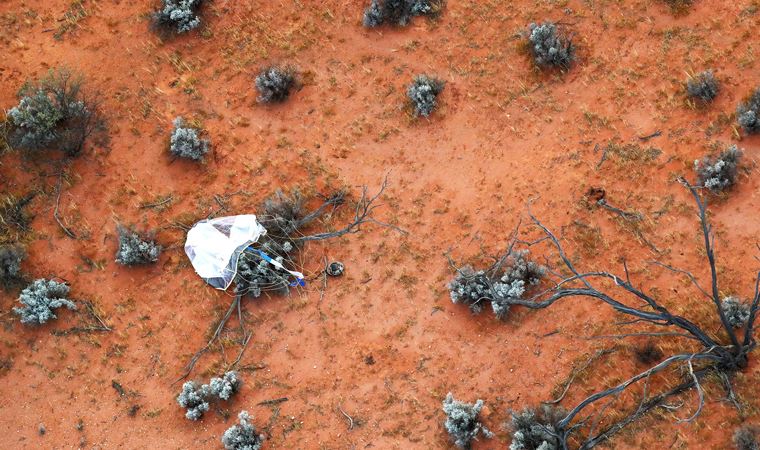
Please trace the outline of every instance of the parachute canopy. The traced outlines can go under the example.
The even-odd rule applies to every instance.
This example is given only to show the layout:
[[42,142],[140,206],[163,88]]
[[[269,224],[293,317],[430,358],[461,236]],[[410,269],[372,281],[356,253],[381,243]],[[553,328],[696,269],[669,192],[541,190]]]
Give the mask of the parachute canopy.
[[[238,215],[199,221],[188,231],[185,247],[185,251],[198,275],[209,284],[217,289],[226,290],[230,285],[236,276],[239,258],[243,252],[268,232],[257,220],[255,215]],[[302,286],[304,277],[301,273],[288,270],[278,262],[257,249],[259,256],[277,268],[293,275],[298,279],[296,284]]]
[[239,215],[203,220],[195,224],[188,232],[185,247],[185,251],[198,275],[204,279],[210,285],[218,289],[226,290],[232,282],[236,274],[238,259],[241,253],[250,245],[257,242],[260,237],[266,234],[266,229],[256,221],[256,215]]

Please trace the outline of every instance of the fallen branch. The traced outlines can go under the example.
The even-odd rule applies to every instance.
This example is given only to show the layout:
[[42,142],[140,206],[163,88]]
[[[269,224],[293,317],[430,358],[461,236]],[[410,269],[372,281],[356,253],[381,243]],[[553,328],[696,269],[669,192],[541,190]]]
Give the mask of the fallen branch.
[[68,236],[73,239],[77,239],[76,234],[72,232],[69,228],[64,225],[59,215],[60,201],[61,194],[62,190],[62,184],[65,166],[66,162],[64,161],[61,165],[59,172],[57,184],[56,189],[56,201],[54,211],[54,218],[60,227],[64,232]]
[[343,410],[339,404],[337,407],[339,411],[348,421],[348,430],[350,431],[353,429],[354,425],[354,419]]
[[237,307],[239,302],[241,301],[242,294],[235,295],[235,297],[229,308],[218,325],[213,334],[205,346],[195,353],[188,364],[186,365],[185,370],[181,376],[172,383],[173,385],[189,376],[197,362],[205,352],[207,352],[219,337],[227,322]]
[[289,400],[287,397],[283,397],[279,398],[262,401],[258,403],[257,402],[257,406],[262,406],[277,405],[285,402]]

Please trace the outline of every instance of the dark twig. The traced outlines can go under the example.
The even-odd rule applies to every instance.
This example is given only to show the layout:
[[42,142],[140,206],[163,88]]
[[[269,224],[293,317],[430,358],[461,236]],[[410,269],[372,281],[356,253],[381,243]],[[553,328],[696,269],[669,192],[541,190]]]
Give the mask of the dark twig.
[[68,236],[73,239],[77,238],[76,234],[72,232],[69,228],[64,225],[59,215],[60,201],[62,190],[62,185],[66,162],[64,161],[59,169],[59,173],[58,178],[56,189],[56,201],[54,211],[54,218],[60,227],[64,232]]
[[559,397],[553,400],[546,402],[541,403],[548,404],[557,404],[561,402],[568,392],[571,385],[579,374],[586,370],[593,362],[602,357],[617,351],[615,348],[610,348],[608,349],[603,349],[598,351],[593,355],[579,368],[573,371],[562,392]]
[[662,135],[662,132],[659,130],[656,131],[648,135],[642,136],[639,137],[639,140],[644,141],[644,142],[656,137],[658,137]]
[[279,398],[262,401],[256,404],[259,406],[264,406],[277,405],[285,402],[289,400],[287,397],[283,397]]
[[354,425],[354,419],[343,410],[339,404],[337,407],[339,411],[348,421],[348,430],[350,431],[353,429]]
[[143,203],[139,205],[140,210],[141,209],[148,209],[157,208],[161,206],[165,205],[173,201],[174,199],[173,195],[169,194],[171,195],[168,196],[164,199],[157,202],[151,203]]
[[632,212],[626,211],[616,207],[609,204],[605,198],[603,198],[597,201],[597,205],[601,206],[601,207],[618,215],[625,220],[637,222],[643,220],[643,215],[638,212]]
[[173,385],[189,376],[197,362],[204,353],[208,351],[215,342],[220,336],[225,325],[237,307],[237,305],[241,300],[241,294],[235,295],[235,297],[229,308],[218,325],[213,334],[205,346],[195,353],[188,364],[186,366],[182,375],[171,384]]

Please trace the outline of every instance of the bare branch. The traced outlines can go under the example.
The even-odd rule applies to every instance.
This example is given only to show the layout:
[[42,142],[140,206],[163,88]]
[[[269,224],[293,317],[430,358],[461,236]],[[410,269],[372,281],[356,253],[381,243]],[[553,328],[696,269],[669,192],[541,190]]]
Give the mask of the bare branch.
[[642,379],[646,378],[665,369],[675,362],[690,361],[694,359],[709,360],[720,362],[721,357],[711,354],[712,349],[708,349],[707,351],[699,353],[687,354],[679,354],[669,357],[653,367],[621,383],[616,386],[594,394],[588,397],[577,406],[570,411],[565,418],[558,423],[559,429],[565,429],[577,414],[589,405],[593,404],[602,399],[621,392],[631,385]]
[[220,336],[222,331],[232,314],[237,308],[238,304],[241,300],[243,294],[237,294],[226,313],[223,317],[206,345],[194,354],[189,363],[186,365],[185,370],[181,376],[172,383],[173,385],[189,376],[197,362],[204,353],[207,352]]
[[721,305],[717,276],[717,272],[713,247],[713,240],[711,227],[706,216],[706,203],[699,194],[698,189],[687,182],[683,177],[679,181],[689,190],[694,198],[697,205],[699,218],[703,236],[705,249],[711,273],[712,298],[724,329],[728,335],[737,352],[740,351],[739,341],[733,328],[727,319]]
[[687,362],[689,373],[692,379],[697,390],[698,396],[699,401],[697,409],[692,416],[686,419],[680,419],[675,423],[689,423],[698,417],[702,410],[704,405],[704,393],[700,383],[694,372],[692,361],[690,358]]
[[356,205],[354,215],[353,221],[340,230],[329,232],[318,233],[313,235],[299,237],[294,239],[294,241],[303,242],[322,240],[339,237],[348,234],[357,233],[363,224],[372,223],[385,227],[391,228],[402,233],[406,234],[406,231],[396,226],[379,221],[371,217],[374,210],[379,206],[375,204],[386,188],[388,183],[386,176],[379,191],[375,195],[368,197],[366,186],[362,188],[362,194]]

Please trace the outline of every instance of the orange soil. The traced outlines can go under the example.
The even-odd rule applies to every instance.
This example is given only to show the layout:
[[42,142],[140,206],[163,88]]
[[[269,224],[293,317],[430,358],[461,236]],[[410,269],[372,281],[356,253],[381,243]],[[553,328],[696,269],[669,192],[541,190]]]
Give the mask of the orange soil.
[[[532,198],[532,211],[559,234],[582,267],[621,270],[620,259],[625,257],[638,284],[662,286],[657,293],[677,310],[707,317],[705,303],[683,281],[644,264],[659,255],[607,211],[583,207],[583,193],[591,186],[605,187],[610,203],[647,214],[644,238],[663,251],[662,260],[706,275],[693,206],[686,191],[673,180],[680,174],[692,177],[692,160],[735,139],[732,120],[720,122],[760,81],[752,43],[758,21],[751,2],[696,1],[689,14],[675,17],[658,1],[608,2],[451,1],[438,21],[416,20],[406,29],[363,30],[359,21],[365,2],[212,2],[204,9],[205,30],[163,42],[148,30],[147,15],[155,1],[83,1],[88,14],[58,40],[54,38],[69,1],[6,0],[0,4],[0,106],[10,109],[20,84],[62,64],[81,71],[103,93],[111,143],[90,148],[72,164],[61,200],[62,216],[82,238],[68,239],[53,220],[55,167],[4,155],[0,172],[4,190],[16,194],[45,190],[33,203],[34,219],[25,270],[35,276],[59,276],[72,284],[72,297],[95,301],[114,331],[108,334],[51,335],[77,324],[86,316],[63,311],[56,322],[39,328],[21,326],[10,312],[17,294],[3,294],[0,356],[13,364],[0,378],[0,448],[220,448],[219,437],[241,409],[250,410],[259,429],[268,424],[274,408],[255,405],[264,400],[288,396],[272,423],[266,448],[448,448],[440,402],[449,390],[463,401],[486,400],[483,419],[498,435],[475,448],[506,448],[508,412],[549,399],[576,362],[613,343],[583,338],[617,328],[597,325],[615,318],[610,311],[588,300],[568,300],[553,309],[533,313],[517,308],[505,323],[451,304],[444,284],[453,276],[443,253],[449,250],[459,261],[500,251]],[[242,372],[245,388],[226,408],[232,419],[211,410],[201,422],[188,421],[174,401],[181,385],[172,383],[232,298],[205,285],[193,272],[182,250],[183,233],[171,223],[190,223],[219,209],[213,196],[230,194],[228,214],[249,213],[275,189],[294,187],[326,193],[326,186],[378,186],[387,172],[391,184],[376,216],[410,231],[406,236],[376,226],[337,241],[308,246],[302,254],[306,272],[317,272],[323,255],[346,263],[346,276],[330,280],[321,300],[318,280],[294,296],[245,300],[248,324],[255,332],[241,364],[265,368]],[[758,177],[742,176],[737,190],[711,207],[722,281],[727,293],[750,297],[756,261]],[[685,409],[641,422],[648,432],[620,435],[614,448],[726,448],[739,417],[712,387],[704,414],[690,425],[673,422],[692,413],[695,395],[684,396]],[[537,72],[520,52],[518,34],[531,20],[553,19],[574,32],[581,61],[566,75]],[[168,248],[157,265],[131,270],[114,264],[116,221],[159,231],[158,240]],[[304,73],[305,87],[281,106],[258,106],[252,82],[257,69],[269,62],[295,63]],[[214,155],[202,166],[168,159],[166,149],[172,119],[179,115],[201,121],[214,147]],[[411,120],[404,107],[405,86],[414,74],[425,72],[447,80],[441,107],[430,120]],[[685,71],[714,67],[723,87],[712,107],[689,109],[682,94]],[[643,145],[663,150],[655,161],[622,161],[612,155],[597,169],[602,149],[611,138],[626,143],[659,129],[664,134]],[[639,368],[615,355],[565,399],[568,406],[598,387],[623,379]],[[750,420],[755,419],[758,370],[755,362],[736,382]],[[203,380],[237,355],[237,345],[205,355],[192,375]],[[166,209],[139,209],[139,205],[171,193],[175,200]],[[758,137],[743,138],[747,167],[753,170]],[[349,217],[343,212],[321,226],[338,226]],[[128,392],[122,398],[111,385],[114,380]],[[533,253],[555,258],[545,247]],[[339,408],[354,418],[353,430]],[[103,265],[88,267],[85,258]]]

